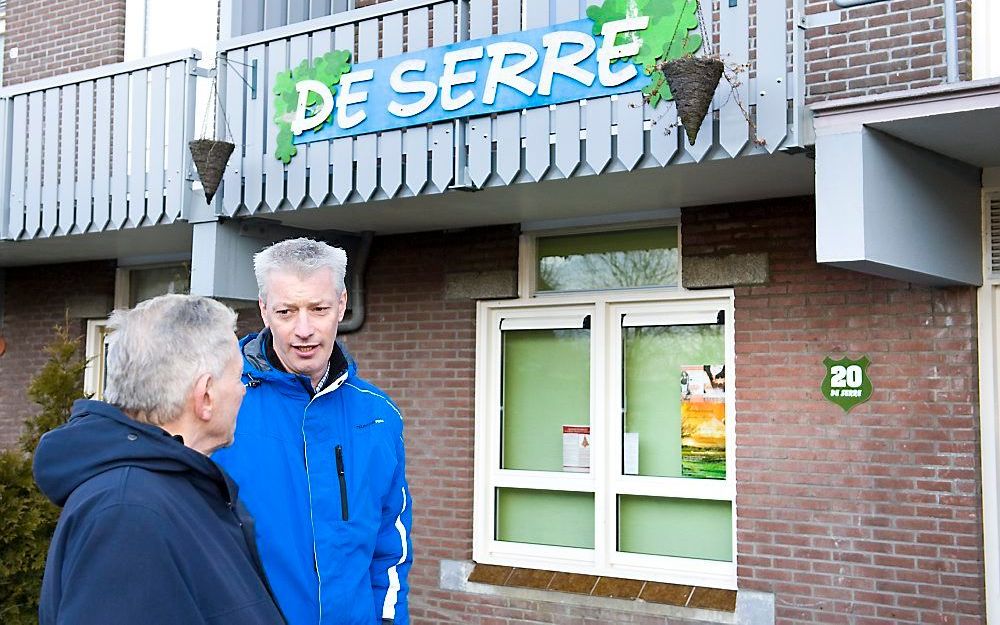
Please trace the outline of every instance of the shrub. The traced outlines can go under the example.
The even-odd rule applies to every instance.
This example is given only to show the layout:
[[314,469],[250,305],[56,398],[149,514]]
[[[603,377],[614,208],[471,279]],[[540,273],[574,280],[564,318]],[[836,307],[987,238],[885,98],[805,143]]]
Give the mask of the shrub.
[[28,386],[28,396],[42,408],[40,413],[28,419],[18,448],[0,452],[0,623],[15,625],[37,624],[38,601],[49,542],[56,526],[59,510],[42,495],[34,484],[32,473],[32,455],[42,434],[66,421],[73,401],[83,397],[83,373],[86,362],[78,356],[79,341],[70,337],[66,327],[56,327],[54,340],[45,349],[50,359]]

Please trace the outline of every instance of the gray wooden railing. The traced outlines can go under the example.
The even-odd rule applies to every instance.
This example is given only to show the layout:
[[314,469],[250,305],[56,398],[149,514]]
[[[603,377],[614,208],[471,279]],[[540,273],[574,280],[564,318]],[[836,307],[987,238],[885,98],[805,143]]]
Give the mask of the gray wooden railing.
[[[801,103],[801,36],[793,36],[792,8],[799,0],[725,2],[707,19],[706,30],[718,33],[718,50],[727,62],[748,65],[735,91],[722,87],[693,147],[684,142],[673,105],[651,109],[638,94],[606,97],[542,108],[307,144],[287,166],[274,157],[276,128],[273,122],[273,81],[279,71],[334,49],[352,50],[357,63],[468,39],[545,26],[585,17],[586,7],[601,0],[397,0],[247,35],[221,42],[220,87],[224,89],[223,110],[237,147],[224,178],[222,215],[257,214],[315,206],[438,193],[455,184],[478,188],[767,153],[797,144]],[[753,142],[745,112],[753,116],[758,142]]]
[[132,228],[165,223],[184,218],[190,189],[188,141],[193,137],[196,67],[200,52],[187,50],[163,56],[107,66],[0,89],[0,189],[3,193],[0,238],[18,240]]

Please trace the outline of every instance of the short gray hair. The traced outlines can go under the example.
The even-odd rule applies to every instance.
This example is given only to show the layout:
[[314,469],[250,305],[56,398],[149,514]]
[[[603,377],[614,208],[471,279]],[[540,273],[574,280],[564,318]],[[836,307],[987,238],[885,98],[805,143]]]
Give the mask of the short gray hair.
[[104,399],[139,421],[155,425],[165,425],[180,416],[192,387],[201,374],[209,373],[218,379],[233,356],[232,345],[235,338],[236,313],[228,307],[210,298],[192,295],[168,294],[149,299],[128,310],[115,310],[109,318],[108,328],[110,332],[106,371],[107,377]]
[[260,300],[266,301],[267,276],[276,271],[293,273],[302,277],[311,275],[317,271],[326,268],[331,270],[336,291],[338,295],[344,292],[347,261],[346,252],[341,248],[332,246],[327,243],[306,238],[298,238],[281,241],[265,248],[254,256],[254,269]]

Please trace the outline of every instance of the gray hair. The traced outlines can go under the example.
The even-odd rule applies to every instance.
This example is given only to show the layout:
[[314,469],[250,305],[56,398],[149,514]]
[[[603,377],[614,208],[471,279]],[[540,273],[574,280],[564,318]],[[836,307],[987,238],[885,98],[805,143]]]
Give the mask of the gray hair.
[[192,295],[168,294],[146,300],[130,310],[115,310],[109,318],[108,327],[110,334],[106,369],[107,379],[104,397],[107,402],[118,407],[136,420],[154,425],[165,425],[180,416],[192,387],[198,378],[205,373],[220,377],[233,354],[232,347],[235,335],[236,313],[228,307],[210,298]]
[[331,270],[335,289],[338,295],[344,292],[347,261],[346,252],[341,248],[332,246],[327,243],[306,238],[298,238],[281,241],[265,248],[254,256],[254,269],[260,300],[266,301],[267,277],[274,271],[293,273],[301,277],[309,276],[319,270],[326,268]]

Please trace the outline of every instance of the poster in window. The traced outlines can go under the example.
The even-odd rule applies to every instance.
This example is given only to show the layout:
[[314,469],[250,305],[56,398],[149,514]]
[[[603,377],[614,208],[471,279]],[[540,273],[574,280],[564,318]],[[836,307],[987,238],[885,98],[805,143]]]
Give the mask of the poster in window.
[[725,392],[725,365],[708,364],[703,365],[686,365],[681,367],[681,473],[683,477],[718,479],[726,478]]

